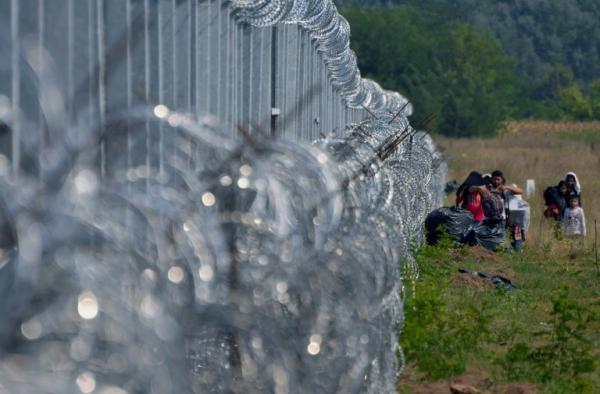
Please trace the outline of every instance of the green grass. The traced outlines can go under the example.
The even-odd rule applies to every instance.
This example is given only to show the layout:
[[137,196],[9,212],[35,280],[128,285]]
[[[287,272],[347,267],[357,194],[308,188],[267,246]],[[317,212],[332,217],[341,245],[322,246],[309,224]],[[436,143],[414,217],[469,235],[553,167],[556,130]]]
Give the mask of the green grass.
[[[457,139],[437,138],[438,142],[449,157],[450,179],[463,179],[472,170],[488,171],[502,169],[509,181],[524,187],[526,179],[535,179],[539,190],[529,198],[532,218],[524,253],[516,255],[499,253],[486,255],[469,249],[454,250],[450,244],[420,249],[417,257],[422,275],[415,285],[416,292],[409,292],[405,304],[405,326],[400,338],[408,364],[399,381],[399,392],[449,392],[449,381],[458,381],[473,385],[481,391],[503,393],[508,391],[507,384],[523,384],[526,393],[532,392],[532,387],[542,393],[600,393],[600,369],[597,365],[600,357],[600,282],[592,249],[595,237],[594,221],[600,221],[596,207],[600,206],[600,182],[598,177],[600,141],[600,123],[521,122],[512,125],[509,132],[493,139]],[[582,184],[588,233],[584,247],[553,239],[553,224],[543,217],[542,191],[548,185],[555,185],[567,170],[576,172]],[[488,286],[475,286],[457,273],[458,268],[503,274],[514,280],[519,289],[512,291],[501,291]],[[447,205],[452,205],[454,198],[450,195]]]
[[[493,254],[465,248],[454,249],[447,244],[435,247],[423,246],[416,255],[421,268],[421,277],[405,300],[405,325],[400,339],[408,364],[407,370],[400,379],[400,390],[407,392],[421,383],[452,379],[463,375],[476,373],[491,382],[491,389],[512,382],[535,384],[540,392],[559,393],[600,392],[599,357],[600,353],[600,278],[597,273],[594,253],[563,241],[553,241],[538,247],[527,249],[521,254]],[[458,267],[511,277],[517,286],[516,290],[502,290],[458,273]]]

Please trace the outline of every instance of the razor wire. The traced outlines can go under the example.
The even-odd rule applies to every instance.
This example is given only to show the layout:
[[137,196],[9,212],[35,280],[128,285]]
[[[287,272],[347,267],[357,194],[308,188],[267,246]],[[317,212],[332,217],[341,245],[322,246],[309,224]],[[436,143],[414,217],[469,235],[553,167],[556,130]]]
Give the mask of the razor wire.
[[[0,156],[0,183],[2,224],[0,278],[0,392],[22,393],[247,392],[394,392],[398,365],[397,330],[402,322],[401,278],[416,279],[419,270],[411,256],[412,248],[422,242],[422,223],[428,211],[440,205],[445,165],[430,136],[411,128],[401,106],[382,108],[369,103],[384,103],[373,83],[363,79],[365,104],[373,113],[367,119],[309,144],[268,138],[241,128],[235,137],[212,116],[187,113],[161,104],[109,112],[101,120],[82,110],[66,129],[62,127],[67,98],[61,96],[60,80],[47,68],[25,58],[15,64],[32,85],[45,86],[35,108],[21,107],[7,96],[0,99],[3,132],[12,133],[17,118],[22,138],[19,160],[24,164],[15,178],[9,157]],[[344,25],[331,5],[320,8],[322,2],[245,2],[239,10],[262,10],[259,15],[307,21],[306,26]],[[338,66],[338,76],[350,74],[341,59],[355,59],[350,52],[324,61]],[[37,113],[47,121],[47,139],[40,138]],[[345,53],[345,43],[327,41],[329,46]]]
[[[396,377],[396,328],[402,321],[400,293],[401,261],[410,257],[410,240],[421,235],[420,222],[437,203],[434,192],[439,187],[428,170],[437,158],[426,136],[409,130],[406,123],[375,118],[354,126],[347,136],[327,138],[313,146],[253,140],[240,144],[202,119],[170,112],[158,116],[143,110],[125,115],[130,125],[130,144],[145,146],[145,122],[160,122],[170,133],[163,170],[144,166],[131,167],[126,164],[123,135],[114,130],[119,121],[109,121],[100,134],[80,131],[90,139],[74,147],[60,140],[48,153],[64,171],[50,171],[41,186],[38,179],[3,180],[5,226],[11,224],[11,243],[4,250],[21,250],[18,261],[14,253],[1,272],[4,282],[15,282],[2,299],[2,341],[4,352],[0,366],[1,383],[12,392],[84,392],[93,386],[116,392],[259,392],[267,389],[282,392],[392,392]],[[112,159],[103,177],[95,164],[102,140]],[[41,193],[45,204],[36,204]],[[409,143],[411,136],[422,141]]]
[[332,0],[232,0],[230,6],[236,16],[243,21],[257,27],[263,27],[272,26],[278,23],[297,24],[308,31],[312,39],[316,41],[316,48],[322,55],[324,63],[332,82],[349,107],[354,108],[367,108],[372,111],[387,111],[393,113],[401,111],[403,115],[408,116],[412,115],[412,106],[407,99],[398,93],[382,89],[380,85],[371,80],[361,78],[354,52],[350,48],[350,26],[346,19],[338,13]]

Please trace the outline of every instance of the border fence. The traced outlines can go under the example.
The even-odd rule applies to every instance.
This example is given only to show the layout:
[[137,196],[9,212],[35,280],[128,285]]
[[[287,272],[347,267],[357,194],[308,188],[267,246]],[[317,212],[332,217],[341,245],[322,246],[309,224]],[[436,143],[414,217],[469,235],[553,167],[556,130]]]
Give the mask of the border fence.
[[[334,131],[342,132],[346,125],[363,119],[367,114],[359,103],[349,106],[339,92],[346,87],[331,78],[332,68],[348,73],[357,73],[355,64],[343,55],[338,64],[324,65],[324,52],[319,51],[319,40],[312,37],[318,29],[309,30],[297,24],[273,23],[270,27],[254,28],[235,17],[236,9],[219,0],[106,0],[84,1],[3,0],[0,4],[0,33],[3,57],[0,73],[0,92],[20,114],[13,120],[11,137],[5,136],[0,150],[11,160],[15,171],[19,168],[23,118],[36,123],[40,140],[47,141],[53,128],[66,129],[85,114],[90,125],[105,121],[109,114],[144,105],[164,104],[170,108],[196,113],[209,113],[233,129],[238,123],[252,130],[306,140]],[[39,112],[38,96],[64,104],[64,116],[51,125]],[[42,75],[51,77],[59,91],[48,91],[49,86],[38,78]],[[336,41],[348,53],[348,36],[334,37]]]
[[402,358],[396,337],[402,323],[402,280],[418,278],[419,270],[410,253],[423,240],[422,223],[428,212],[442,203],[445,164],[430,136],[410,126],[411,104],[398,93],[383,90],[377,83],[362,78],[349,44],[350,27],[329,0],[0,0],[0,229],[0,393],[59,392],[105,393],[266,392],[393,392]]

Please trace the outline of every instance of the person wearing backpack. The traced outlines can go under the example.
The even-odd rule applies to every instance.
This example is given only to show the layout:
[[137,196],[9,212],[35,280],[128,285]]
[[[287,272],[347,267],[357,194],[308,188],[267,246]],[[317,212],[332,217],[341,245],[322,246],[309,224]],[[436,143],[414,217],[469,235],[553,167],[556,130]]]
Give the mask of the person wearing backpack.
[[507,185],[506,180],[501,170],[496,170],[491,173],[490,185],[489,188],[490,192],[498,194],[502,199],[504,203],[505,211],[503,215],[504,219],[506,219],[508,215],[508,207],[507,203],[511,195],[520,195],[524,192],[520,188],[515,185]]
[[468,190],[469,194],[477,196],[480,201],[481,219],[478,224],[473,228],[473,232],[475,243],[479,244],[488,249],[492,250],[496,250],[499,245],[503,243],[505,231],[505,224],[503,216],[504,206],[502,199],[497,193],[491,193],[487,185],[473,185]]
[[505,226],[503,217],[504,205],[502,198],[497,194],[491,193],[486,179],[478,172],[472,171],[467,178],[459,188],[456,198],[456,205],[468,210],[473,214],[474,220],[478,224],[472,228],[472,234],[475,242],[491,250],[495,250],[504,238],[504,230]]
[[519,189],[505,186],[502,172],[494,170],[488,184],[478,172],[472,172],[459,189],[461,198],[457,198],[457,205],[463,204],[462,206],[472,212],[476,221],[485,223],[492,226],[506,220],[504,193],[508,193],[514,189],[519,194],[523,192]]
[[505,208],[504,200],[500,192],[491,190],[491,188],[487,188],[481,192],[482,196],[482,202],[483,212],[485,217],[484,222],[487,224],[495,225],[502,222],[506,219]]

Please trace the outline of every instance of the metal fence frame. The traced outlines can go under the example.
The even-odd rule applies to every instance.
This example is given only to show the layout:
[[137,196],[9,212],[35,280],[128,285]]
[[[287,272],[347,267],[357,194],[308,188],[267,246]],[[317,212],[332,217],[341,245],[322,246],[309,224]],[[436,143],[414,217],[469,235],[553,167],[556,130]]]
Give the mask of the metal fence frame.
[[[14,118],[5,122],[10,128],[10,136],[4,136],[0,143],[0,151],[10,160],[15,175],[25,167],[37,166],[22,162],[23,133],[37,132],[42,146],[53,135],[54,129],[68,129],[76,123],[88,122],[91,128],[102,123],[112,114],[139,106],[163,104],[170,108],[197,114],[210,114],[234,133],[238,124],[251,131],[308,141],[333,131],[341,132],[347,124],[364,119],[365,110],[348,108],[332,84],[321,55],[305,29],[295,24],[256,28],[236,20],[226,2],[219,0],[105,0],[86,1],[66,0],[0,0],[0,51],[2,58],[0,69],[0,94],[11,103]],[[37,98],[49,96],[49,100],[64,106],[64,116],[50,124]],[[149,139],[159,153],[164,130],[148,128]]]

